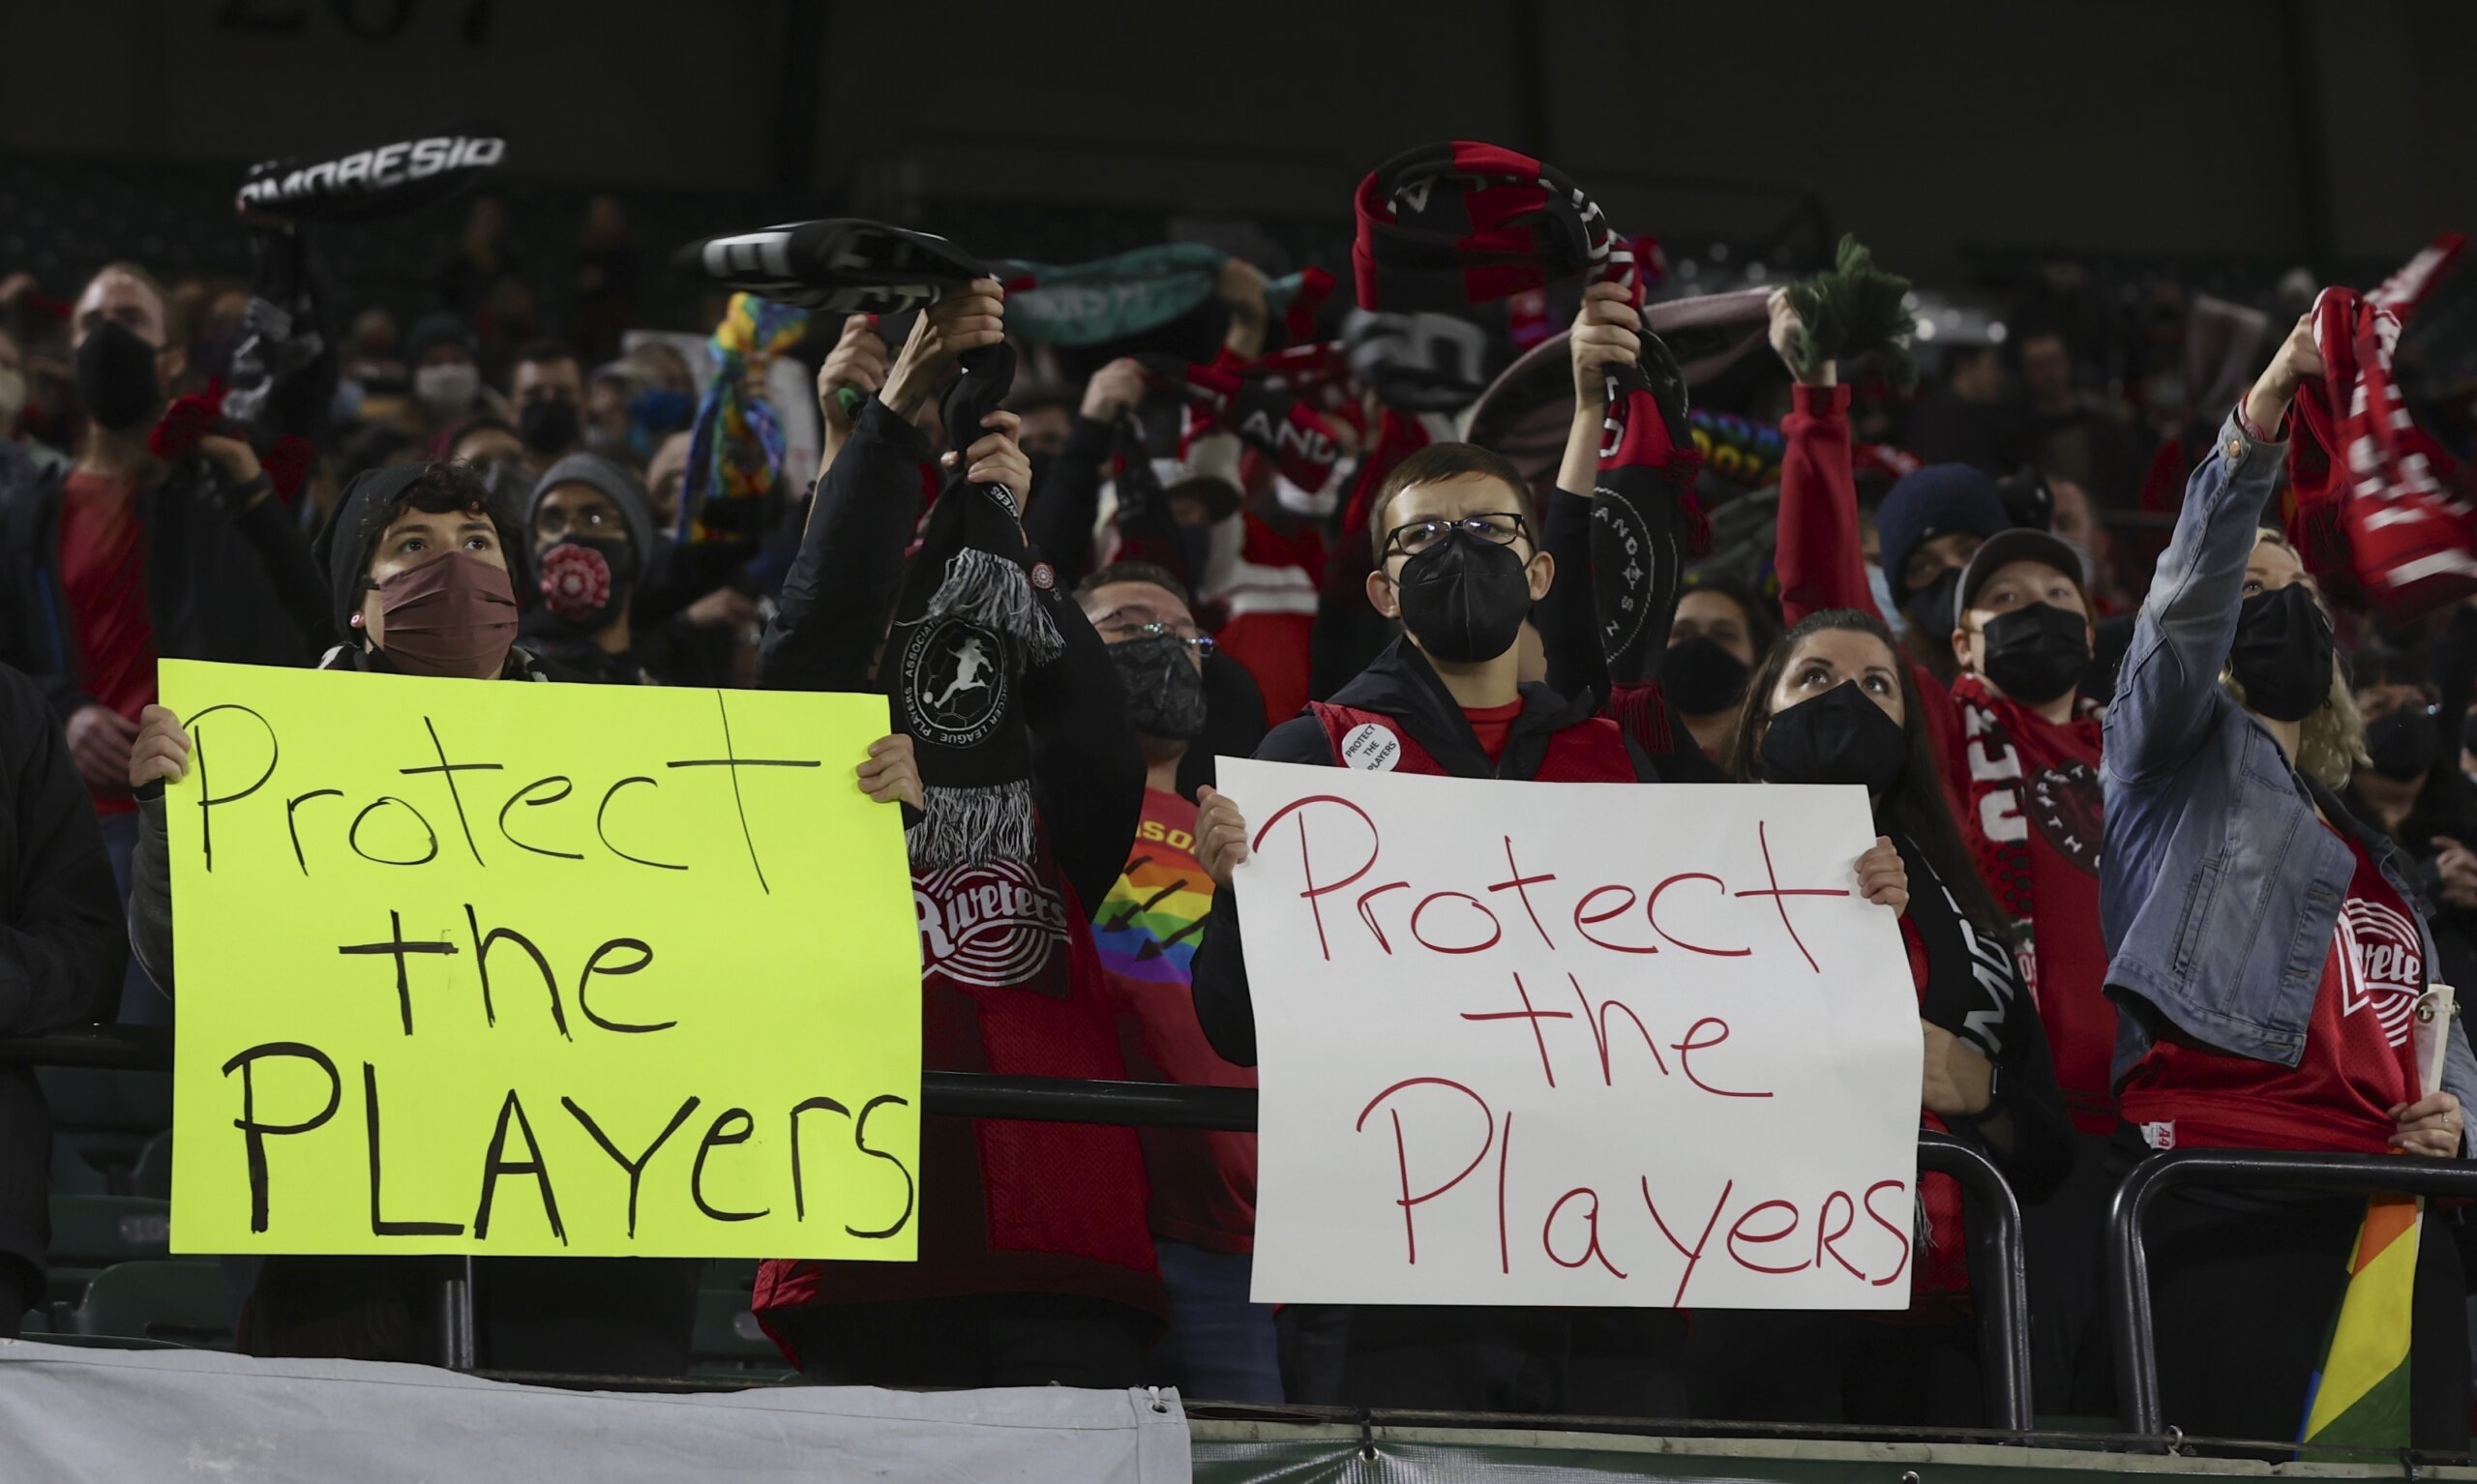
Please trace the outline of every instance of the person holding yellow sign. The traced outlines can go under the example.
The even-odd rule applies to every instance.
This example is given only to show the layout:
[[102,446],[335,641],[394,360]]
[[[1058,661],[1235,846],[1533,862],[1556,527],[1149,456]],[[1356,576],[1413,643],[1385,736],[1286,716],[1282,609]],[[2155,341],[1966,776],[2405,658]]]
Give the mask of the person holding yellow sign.
[[[1103,993],[1091,919],[1124,867],[1142,806],[1146,773],[1117,670],[1097,635],[1023,532],[1020,510],[1032,483],[1014,414],[996,410],[1013,376],[999,283],[975,275],[944,283],[869,398],[849,415],[821,376],[829,418],[850,427],[822,476],[778,618],[765,636],[757,677],[763,688],[883,693],[919,751],[925,811],[908,837],[922,958],[923,1065],[931,1069],[1119,1080],[1126,1073]],[[921,1121],[919,1261],[911,1264],[778,1260],[761,1267],[753,1307],[810,1378],[841,1383],[940,1386],[1137,1385],[1163,1311],[1140,1139],[1130,1127],[931,1117]],[[933,447],[921,426],[935,404],[948,435],[947,485],[920,522],[921,473]],[[906,238],[950,257],[934,239]]]
[[[518,582],[527,543],[469,464],[433,462],[380,470],[354,482],[324,539],[339,628],[358,640],[330,651],[320,668],[422,676],[543,682],[553,678],[531,653],[518,645]],[[506,1370],[676,1375],[688,1364],[699,1264],[685,1260],[576,1259],[552,1263],[484,1258],[475,1263],[480,1363]],[[260,1267],[241,1335],[246,1349],[261,1355],[422,1360],[435,1352],[430,1315],[435,1267],[421,1258],[276,1256]],[[145,709],[129,772],[145,819],[134,862],[130,938],[142,966],[168,994],[173,989],[171,867],[164,785],[188,776],[194,744],[179,716],[161,705]],[[859,771],[860,786],[874,800],[918,805],[922,799],[909,737],[882,738]]]

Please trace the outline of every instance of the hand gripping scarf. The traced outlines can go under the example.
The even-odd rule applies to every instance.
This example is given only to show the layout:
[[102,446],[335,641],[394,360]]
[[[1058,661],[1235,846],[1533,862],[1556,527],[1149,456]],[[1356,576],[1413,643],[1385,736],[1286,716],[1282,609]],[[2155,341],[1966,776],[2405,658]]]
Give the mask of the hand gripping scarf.
[[1213,426],[1224,427],[1272,461],[1281,477],[1311,497],[1325,495],[1334,488],[1342,450],[1334,427],[1305,401],[1275,389],[1273,382],[1229,367],[1188,364],[1171,357],[1147,354],[1138,357],[1153,384],[1183,397],[1192,415],[1190,434]]
[[255,209],[307,221],[340,223],[364,222],[400,216],[452,197],[504,161],[507,143],[494,129],[467,127],[334,155],[264,162],[251,167],[237,193],[235,209]]
[[2447,232],[2372,293],[2331,287],[2318,296],[2312,314],[2314,339],[2327,368],[2323,379],[2301,386],[2294,409],[2304,435],[2293,439],[2290,452],[2292,492],[2287,523],[2292,538],[2317,568],[2344,561],[2387,620],[2401,623],[2477,592],[2477,509],[2468,481],[2437,441],[2412,421],[2392,369],[2402,323],[2460,256],[2466,239]]
[[674,533],[681,545],[756,544],[769,527],[779,502],[786,442],[777,413],[763,398],[751,395],[746,384],[751,364],[787,352],[805,336],[810,312],[744,292],[734,294],[710,342],[719,368],[706,387],[691,429],[691,443],[684,469]]
[[925,307],[948,290],[989,275],[983,264],[943,238],[859,219],[826,219],[694,242],[673,255],[677,264],[763,302],[746,306],[736,299],[714,342],[725,364],[699,413],[677,527],[681,540],[742,540],[762,527],[782,457],[781,434],[762,403],[744,397],[731,357],[786,347],[806,324],[797,312],[889,314]]
[[[898,725],[914,739],[926,808],[907,836],[915,872],[999,859],[1032,863],[1039,853],[1022,695],[1028,670],[1058,659],[1064,645],[1051,608],[1062,601],[1047,563],[1035,561],[1021,528],[1019,494],[1000,485],[971,485],[960,472],[946,483],[929,513],[920,543],[902,579],[880,671]],[[961,373],[940,400],[944,425],[960,442],[998,407],[1011,386],[1016,363],[1012,347],[1002,342],[965,355]]]
[[724,285],[780,303],[821,312],[889,314],[923,308],[950,289],[990,274],[984,265],[940,237],[858,219],[826,219],[703,240],[680,250],[674,261]]
[[[1642,288],[1629,243],[1612,231],[1598,206],[1563,174],[1534,159],[1489,144],[1458,141],[1413,150],[1374,171],[1358,188],[1353,258],[1360,308],[1384,312],[1453,311],[1580,277],[1624,284],[1639,308]],[[1689,436],[1685,378],[1664,343],[1646,328],[1642,361],[1609,375],[1606,426],[1593,498],[1592,542],[1596,617],[1613,685],[1649,683],[1658,668],[1665,636],[1650,632],[1655,583],[1676,584],[1677,543],[1665,534],[1682,514],[1693,548],[1704,538],[1700,514],[1689,492],[1697,462]]]

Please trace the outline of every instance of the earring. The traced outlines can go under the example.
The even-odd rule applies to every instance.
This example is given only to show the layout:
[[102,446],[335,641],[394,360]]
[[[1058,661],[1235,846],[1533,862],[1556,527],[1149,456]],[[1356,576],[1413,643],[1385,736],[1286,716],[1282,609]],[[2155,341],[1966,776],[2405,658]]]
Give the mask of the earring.
[[363,628],[364,618],[360,612],[356,611],[349,616],[348,622],[349,626],[355,629]]

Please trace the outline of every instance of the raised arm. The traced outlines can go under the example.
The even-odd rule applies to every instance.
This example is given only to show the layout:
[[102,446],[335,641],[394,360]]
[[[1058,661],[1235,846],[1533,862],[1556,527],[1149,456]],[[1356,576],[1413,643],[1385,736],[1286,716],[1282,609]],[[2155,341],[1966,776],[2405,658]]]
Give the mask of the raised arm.
[[1103,466],[1112,455],[1119,421],[1143,397],[1143,367],[1130,358],[1120,358],[1103,367],[1089,380],[1063,449],[1033,492],[1023,519],[1027,537],[1057,567],[1060,587],[1071,591],[1092,568],[1093,532],[1097,523]]
[[[999,286],[987,279],[947,296],[919,317],[876,396],[862,403],[823,473],[775,616],[760,647],[756,679],[763,688],[855,691],[868,689],[868,673],[900,580],[903,558],[922,508],[920,467],[931,456],[927,439],[915,425],[937,385],[961,352],[1002,340]],[[821,372],[821,401],[835,397]]]
[[2191,478],[2169,545],[2159,560],[2122,667],[2105,726],[2104,769],[2115,780],[2137,781],[2174,766],[2199,742],[2215,715],[2219,677],[2227,662],[2244,596],[2245,573],[2264,509],[2285,460],[2285,443],[2274,440],[2301,381],[2323,373],[2309,316],[2301,317],[2238,411],[2224,422],[2210,453]]
[[1817,363],[1806,376],[1799,376],[1786,346],[1799,322],[1784,289],[1771,298],[1771,341],[1796,378],[1792,410],[1782,423],[1785,445],[1781,475],[1776,569],[1780,582],[1784,623],[1794,625],[1811,612],[1829,608],[1853,608],[1880,617],[1869,590],[1863,554],[1848,419],[1849,390],[1836,383],[1836,367],[1829,360]]
[[1650,604],[1650,613],[1641,638],[1627,652],[1656,665],[1680,598],[1683,554],[1675,496],[1666,485],[1647,485],[1637,508],[1649,548],[1637,572],[1648,575],[1648,591],[1636,593],[1625,570],[1603,571],[1591,560],[1592,504],[1607,416],[1609,369],[1638,364],[1643,352],[1641,315],[1619,283],[1596,283],[1587,290],[1569,342],[1574,397],[1573,415],[1541,541],[1557,564],[1558,578],[1535,617],[1546,650],[1550,685],[1564,695],[1578,696],[1587,690],[1606,701],[1616,684],[1649,681],[1651,674],[1613,674],[1600,638],[1598,612],[1629,600]]

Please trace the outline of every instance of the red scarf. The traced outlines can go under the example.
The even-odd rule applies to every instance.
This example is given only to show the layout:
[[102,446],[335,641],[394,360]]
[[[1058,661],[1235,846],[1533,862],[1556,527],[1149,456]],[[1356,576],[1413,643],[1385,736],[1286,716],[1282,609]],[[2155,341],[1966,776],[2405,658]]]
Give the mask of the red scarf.
[[2477,492],[2437,441],[2412,422],[2392,370],[2401,325],[2466,246],[2463,236],[2446,232],[2373,293],[2328,288],[2317,298],[2312,314],[2314,338],[2327,369],[2323,379],[2302,386],[2295,407],[2305,434],[2291,445],[2292,500],[2287,524],[2292,537],[2317,567],[2344,560],[2387,619],[2401,623],[2477,593]]

